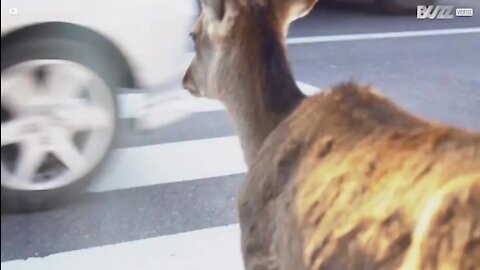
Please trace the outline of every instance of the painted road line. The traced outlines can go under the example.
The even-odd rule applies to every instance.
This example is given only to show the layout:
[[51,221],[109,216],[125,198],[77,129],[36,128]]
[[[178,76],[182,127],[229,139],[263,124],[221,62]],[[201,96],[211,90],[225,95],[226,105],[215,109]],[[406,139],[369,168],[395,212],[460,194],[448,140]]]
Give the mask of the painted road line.
[[238,138],[234,136],[195,140],[137,147],[116,149],[105,168],[97,177],[89,189],[90,192],[100,192],[177,182],[232,175],[246,172],[246,166]]
[[[195,113],[204,112],[222,111],[226,108],[218,101],[205,98],[198,98],[194,97],[184,90],[173,90],[155,94],[125,94],[119,96],[120,110],[120,114],[121,118],[136,118],[136,125],[139,130],[147,130],[156,129],[179,121]],[[320,91],[320,89],[316,87],[303,82],[298,81],[297,84],[302,91],[307,95],[311,95]]]
[[[143,110],[146,105],[157,107],[160,111],[163,107],[166,110],[188,110],[192,112],[203,112],[224,110],[224,106],[218,101],[204,98],[198,98],[194,97],[185,90],[181,89],[177,89],[173,90],[167,91],[158,94],[138,93],[118,94],[119,112],[120,118],[135,118]],[[319,88],[316,87],[303,82],[297,81],[299,87],[305,94],[310,95],[319,91]]]
[[163,112],[188,111],[192,113],[199,112],[218,111],[224,109],[223,105],[216,101],[203,98],[197,98],[193,97],[187,92],[183,90],[174,90],[159,94],[137,93],[122,94],[118,95],[119,111],[120,118],[135,118],[142,113],[146,106],[153,107],[152,110],[157,110],[163,114]]
[[2,270],[66,270],[106,269],[127,270],[135,269],[150,270],[166,269],[171,270],[222,270],[226,269],[237,270],[244,270],[241,257],[239,228],[237,224],[211,228],[202,230],[129,242],[55,254],[42,258],[32,258],[1,263]]
[[321,90],[320,88],[303,82],[297,81],[297,85],[305,95],[310,96],[320,92]]
[[[98,192],[184,181],[243,173],[247,170],[238,140],[236,136],[224,137],[144,146],[116,149],[106,167],[97,177],[90,189],[91,192]],[[157,128],[182,119],[196,112],[203,112],[224,110],[223,106],[218,102],[206,99],[200,99],[192,97],[185,91],[172,91],[162,96],[165,102],[151,110],[143,119],[148,119],[150,128]],[[120,103],[124,110],[122,115],[130,117],[143,106],[142,94],[126,94],[119,97]],[[307,94],[313,94],[319,90],[315,87],[298,81],[300,88]]]
[[[184,181],[243,173],[247,170],[237,136],[223,137],[144,146],[116,149],[106,167],[97,177],[90,189],[91,192],[99,192],[145,186]],[[196,112],[203,112],[224,110],[223,106],[218,102],[206,99],[200,99],[192,97],[185,91],[172,91],[162,96],[165,102],[153,109],[141,119],[145,121],[150,121],[144,129],[157,128],[182,119]],[[140,110],[143,103],[139,94],[120,95],[123,100],[124,116],[129,109],[132,114],[136,110]],[[299,86],[305,94],[312,94],[320,91],[315,87],[298,81]]]
[[119,118],[124,119],[137,117],[139,111],[143,108],[145,100],[145,95],[147,94],[141,93],[131,93],[127,94],[121,94],[117,95],[117,99],[118,107]]
[[441,29],[430,30],[408,31],[393,32],[375,33],[352,34],[340,35],[319,36],[301,37],[288,38],[286,43],[292,45],[297,44],[320,43],[328,42],[351,41],[365,40],[398,38],[419,37],[447,35],[467,34],[480,33],[480,27],[474,27],[472,28],[463,28]]
[[[146,100],[143,107],[131,110],[131,118],[136,118],[135,125],[138,130],[150,130],[155,129],[172,124],[188,117],[193,114],[201,112],[208,112],[221,111],[225,110],[224,106],[219,102],[215,100],[203,98],[196,98],[192,96],[185,90],[175,90],[157,94],[145,95],[144,97]],[[126,104],[125,108],[129,107],[127,103]]]

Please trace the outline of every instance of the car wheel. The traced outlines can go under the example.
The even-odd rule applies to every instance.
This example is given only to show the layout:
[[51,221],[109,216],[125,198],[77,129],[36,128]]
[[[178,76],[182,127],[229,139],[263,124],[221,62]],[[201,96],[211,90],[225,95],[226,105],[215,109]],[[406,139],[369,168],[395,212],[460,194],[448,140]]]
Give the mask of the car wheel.
[[1,78],[1,196],[2,211],[10,212],[39,210],[58,206],[73,199],[84,190],[108,156],[116,132],[117,110],[115,92],[120,83],[115,75],[116,69],[112,62],[94,46],[73,40],[49,38],[37,39],[5,46],[2,41]]
[[386,12],[392,14],[405,14],[414,13],[418,5],[423,5],[427,6],[430,5],[434,5],[436,2],[436,0],[376,0],[377,5],[378,5],[383,12]]

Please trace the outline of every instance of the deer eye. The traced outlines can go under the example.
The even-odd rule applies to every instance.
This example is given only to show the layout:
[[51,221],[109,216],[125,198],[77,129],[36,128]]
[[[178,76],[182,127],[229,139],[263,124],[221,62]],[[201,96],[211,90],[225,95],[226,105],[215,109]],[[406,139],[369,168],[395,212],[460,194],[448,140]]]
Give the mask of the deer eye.
[[191,31],[189,35],[191,39],[195,42],[197,38],[197,37],[196,33],[192,32]]

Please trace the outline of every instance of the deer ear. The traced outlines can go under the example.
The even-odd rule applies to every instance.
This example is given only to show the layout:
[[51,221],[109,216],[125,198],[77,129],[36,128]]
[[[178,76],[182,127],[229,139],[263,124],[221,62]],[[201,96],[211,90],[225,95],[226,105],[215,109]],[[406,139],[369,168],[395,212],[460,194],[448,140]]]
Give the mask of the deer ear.
[[276,6],[274,8],[278,18],[280,19],[284,29],[286,35],[289,24],[295,20],[304,16],[308,14],[313,7],[314,7],[318,0],[285,0],[283,1],[275,1],[272,3]]
[[202,10],[207,13],[216,20],[220,21],[223,19],[225,12],[225,0],[202,0]]
[[216,41],[220,40],[224,37],[230,32],[233,25],[236,17],[238,13],[238,7],[234,0],[202,0],[202,12],[205,16],[209,22],[208,26],[207,31],[212,40]]

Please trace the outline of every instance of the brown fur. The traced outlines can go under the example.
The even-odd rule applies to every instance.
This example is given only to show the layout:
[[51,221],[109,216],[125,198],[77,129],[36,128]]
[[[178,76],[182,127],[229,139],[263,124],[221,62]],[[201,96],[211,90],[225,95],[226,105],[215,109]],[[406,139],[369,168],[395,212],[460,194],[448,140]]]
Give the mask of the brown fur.
[[[239,203],[241,224],[246,261],[252,264],[251,269],[268,255],[276,258],[269,267],[257,269],[399,269],[403,263],[406,269],[473,269],[480,264],[480,154],[480,135],[426,122],[409,115],[384,99],[357,85],[350,84],[335,88],[330,92],[308,99],[268,137],[250,169]],[[426,218],[427,229],[422,231],[419,224]],[[430,207],[437,199],[440,205],[435,208]],[[410,264],[417,256],[419,260],[414,266]],[[259,256],[259,250],[265,251],[265,256]],[[300,259],[306,265],[299,267]]]
[[184,84],[192,93],[218,99],[225,104],[238,131],[249,167],[247,178],[238,202],[242,237],[242,248],[246,270],[280,269],[284,270],[391,269],[414,270],[427,269],[479,269],[480,263],[480,134],[429,122],[409,114],[378,94],[370,87],[349,83],[335,87],[311,98],[305,98],[295,84],[286,60],[284,46],[284,29],[290,20],[311,7],[315,1],[298,0],[284,1],[211,1],[207,4],[195,28],[197,54],[184,79]]

